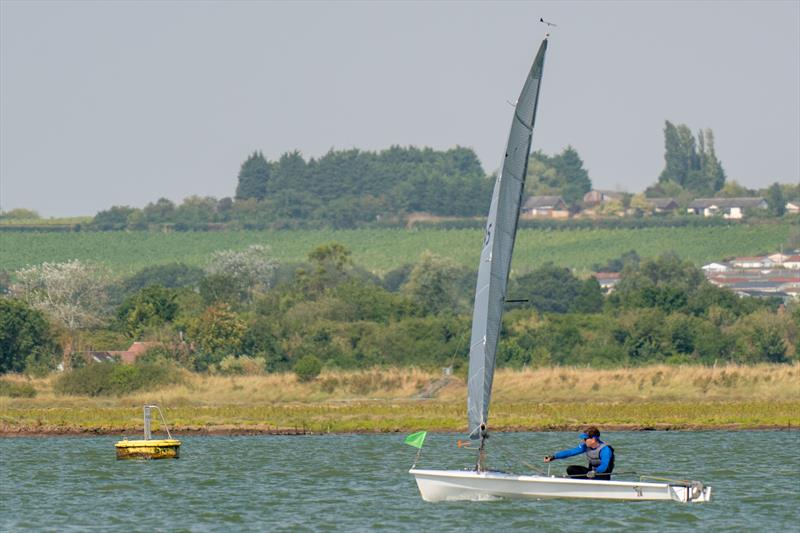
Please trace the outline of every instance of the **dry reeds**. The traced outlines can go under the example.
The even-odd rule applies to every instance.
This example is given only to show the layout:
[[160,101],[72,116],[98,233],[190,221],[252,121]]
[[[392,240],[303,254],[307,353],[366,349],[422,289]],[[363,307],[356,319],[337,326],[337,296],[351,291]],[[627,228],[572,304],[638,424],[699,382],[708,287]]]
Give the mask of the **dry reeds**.
[[[89,398],[55,395],[51,378],[33,379],[10,375],[3,379],[28,383],[38,391],[34,398],[0,398],[0,431],[57,432],[61,430],[116,432],[141,428],[141,405],[156,402],[168,411],[168,420],[176,429],[217,431],[234,430],[276,431],[298,429],[320,432],[375,431],[402,431],[420,428],[463,431],[466,390],[464,379],[414,368],[324,372],[311,383],[300,383],[293,373],[249,376],[186,375],[182,384],[125,396]],[[492,411],[494,429],[535,429],[577,427],[586,423],[632,427],[783,427],[800,425],[800,364],[747,366],[729,365],[714,367],[660,365],[640,368],[596,369],[555,367],[516,371],[502,368],[495,374]]]

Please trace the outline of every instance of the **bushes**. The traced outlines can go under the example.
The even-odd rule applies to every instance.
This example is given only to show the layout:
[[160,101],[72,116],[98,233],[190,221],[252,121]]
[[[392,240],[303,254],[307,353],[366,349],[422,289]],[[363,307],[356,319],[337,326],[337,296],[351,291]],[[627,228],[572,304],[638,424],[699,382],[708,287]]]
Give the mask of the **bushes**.
[[305,355],[294,364],[294,370],[300,382],[308,382],[314,380],[320,373],[322,368],[322,364],[318,358],[312,355]]
[[228,356],[223,359],[219,365],[219,370],[221,374],[230,375],[260,375],[265,373],[266,366],[266,362],[265,358],[244,356],[237,357],[233,356]]
[[146,389],[181,382],[180,371],[174,366],[165,362],[146,362],[133,365],[127,365],[115,363],[104,363],[92,364],[80,369],[77,369],[58,377],[53,387],[58,394],[72,395],[101,396],[122,395],[142,389]]
[[21,300],[0,298],[0,374],[8,372],[20,372],[27,371],[38,375],[46,372],[55,366],[56,358],[61,353],[52,328],[47,321],[44,314]]
[[5,396],[13,398],[31,398],[36,395],[36,391],[33,386],[27,383],[17,383],[6,380],[0,380],[0,396]]

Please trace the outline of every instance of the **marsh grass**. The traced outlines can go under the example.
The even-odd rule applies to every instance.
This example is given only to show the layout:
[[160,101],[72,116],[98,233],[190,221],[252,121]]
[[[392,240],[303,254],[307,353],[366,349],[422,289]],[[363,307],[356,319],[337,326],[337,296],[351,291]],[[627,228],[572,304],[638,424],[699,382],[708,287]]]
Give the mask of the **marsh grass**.
[[[371,370],[358,372],[324,372],[311,383],[300,383],[293,373],[256,376],[220,376],[187,374],[181,384],[115,397],[58,396],[53,389],[54,378],[30,379],[11,375],[4,379],[35,388],[36,397],[0,398],[0,430],[7,432],[74,432],[129,433],[142,431],[141,405],[154,402],[164,407],[169,425],[176,431],[207,431],[212,432],[271,431],[352,432],[358,431],[463,430],[466,395],[464,379],[412,368]],[[657,366],[603,370],[557,367],[517,371],[501,369],[495,375],[491,416],[494,430],[564,429],[594,423],[608,427],[657,428],[797,427],[800,423],[800,364],[789,365],[723,366],[714,368],[693,366]],[[432,399],[425,399],[426,391],[434,391]]]

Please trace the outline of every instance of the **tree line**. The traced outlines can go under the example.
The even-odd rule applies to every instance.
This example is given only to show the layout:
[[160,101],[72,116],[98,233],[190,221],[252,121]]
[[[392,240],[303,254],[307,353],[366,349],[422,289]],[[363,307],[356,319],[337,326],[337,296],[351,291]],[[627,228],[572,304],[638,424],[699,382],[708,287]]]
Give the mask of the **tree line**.
[[[0,372],[48,373],[60,363],[75,369],[85,365],[87,350],[125,350],[134,340],[157,343],[140,362],[158,362],[199,372],[229,373],[294,371],[311,378],[323,368],[359,369],[380,366],[464,367],[467,363],[475,273],[429,251],[415,261],[378,277],[354,264],[346,247],[333,242],[311,250],[304,264],[282,265],[272,259],[269,250],[258,246],[215,253],[203,269],[177,264],[149,267],[130,277],[115,280],[103,274],[103,266],[76,262],[42,265],[17,271],[11,293],[0,298]],[[605,295],[595,277],[579,279],[568,269],[551,264],[511,277],[508,299],[527,301],[508,304],[497,359],[499,366],[589,365],[603,367],[657,363],[788,362],[797,360],[800,308],[796,303],[785,307],[779,300],[744,298],[710,284],[696,267],[672,254],[642,259],[632,251],[607,266],[621,271],[621,279],[615,291]]]
[[[286,152],[275,161],[267,160],[261,151],[255,151],[246,158],[239,169],[235,194],[231,197],[188,196],[179,204],[163,197],[141,208],[115,206],[97,213],[89,224],[75,224],[73,229],[108,230],[171,230],[182,231],[228,229],[349,228],[365,226],[403,226],[412,212],[465,220],[485,216],[496,174],[486,175],[473,149],[458,147],[442,151],[425,148],[393,146],[383,151],[331,150],[320,158],[305,159],[299,151]],[[768,213],[752,213],[756,217],[784,215],[786,201],[800,199],[800,184],[775,184],[761,190],[749,189],[728,178],[716,151],[713,130],[705,129],[693,134],[687,125],[664,122],[664,167],[656,182],[640,194],[622,194],[620,201],[610,202],[599,212],[609,214],[624,210],[643,212],[649,209],[648,198],[673,197],[683,209],[695,198],[715,196],[730,197],[764,196],[769,205]],[[530,155],[525,188],[525,196],[561,196],[574,213],[581,209],[584,195],[592,189],[592,181],[577,150],[568,145],[561,153],[550,155],[537,151]],[[0,213],[0,219],[28,225],[40,217],[36,212],[28,209],[16,209]]]

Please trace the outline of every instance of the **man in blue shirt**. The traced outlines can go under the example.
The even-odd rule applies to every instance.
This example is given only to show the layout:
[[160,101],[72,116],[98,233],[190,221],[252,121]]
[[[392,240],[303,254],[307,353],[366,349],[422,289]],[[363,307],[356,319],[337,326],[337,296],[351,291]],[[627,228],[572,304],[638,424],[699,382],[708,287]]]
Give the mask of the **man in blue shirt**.
[[584,442],[574,448],[557,452],[544,458],[544,462],[548,463],[554,460],[561,459],[585,453],[589,462],[589,466],[585,467],[577,465],[571,465],[567,467],[567,476],[578,479],[594,479],[609,480],[614,467],[614,451],[612,447],[600,440],[600,431],[593,426],[588,428],[579,436]]

